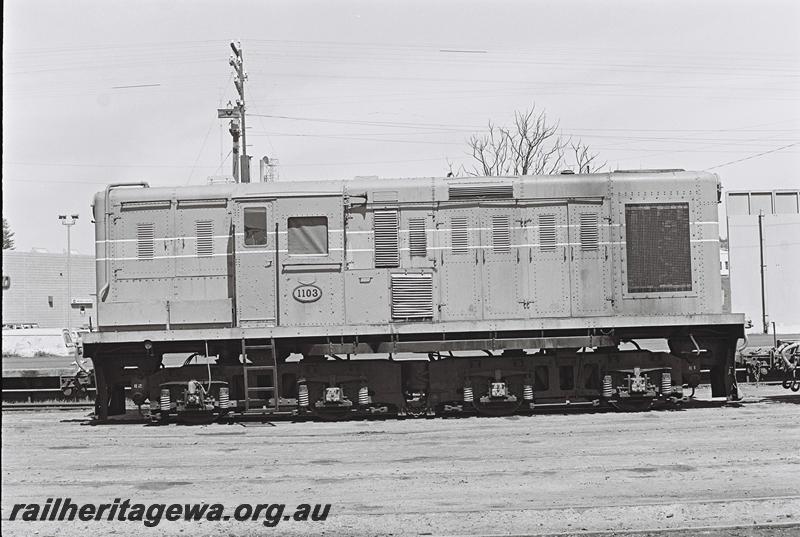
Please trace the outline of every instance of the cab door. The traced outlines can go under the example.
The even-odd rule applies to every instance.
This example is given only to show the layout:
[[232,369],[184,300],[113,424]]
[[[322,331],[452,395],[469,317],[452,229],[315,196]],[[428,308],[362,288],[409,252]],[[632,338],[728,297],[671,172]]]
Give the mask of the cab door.
[[276,326],[277,322],[275,305],[276,297],[276,235],[274,227],[274,201],[237,201],[234,228],[236,306],[238,326]]
[[278,200],[278,232],[279,292],[278,297],[280,326],[326,326],[344,324],[345,317],[343,264],[345,247],[344,218],[344,207],[341,194],[335,195],[320,195],[300,199],[292,198],[282,198]]

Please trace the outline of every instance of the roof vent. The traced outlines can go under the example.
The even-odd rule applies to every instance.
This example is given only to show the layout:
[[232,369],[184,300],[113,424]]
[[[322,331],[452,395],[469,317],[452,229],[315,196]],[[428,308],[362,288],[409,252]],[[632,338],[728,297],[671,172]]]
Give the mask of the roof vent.
[[508,184],[498,183],[496,184],[462,184],[449,186],[449,200],[455,200],[484,199],[513,199],[513,184]]
[[684,172],[684,169],[618,169],[613,171],[613,173],[657,173],[680,172]]

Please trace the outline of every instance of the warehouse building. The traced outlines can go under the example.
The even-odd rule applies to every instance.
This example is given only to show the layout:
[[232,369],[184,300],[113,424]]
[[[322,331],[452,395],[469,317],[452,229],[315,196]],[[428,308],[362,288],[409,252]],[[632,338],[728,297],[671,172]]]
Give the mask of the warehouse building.
[[68,299],[67,270],[67,257],[65,253],[19,252],[5,249],[2,258],[3,289],[2,294],[2,322],[4,327],[9,326],[15,327],[64,328],[68,326],[68,311],[71,317],[72,328],[87,327],[96,321],[96,304],[94,256],[74,254],[70,255],[71,295]]
[[728,192],[726,203],[730,265],[731,307],[734,312],[745,313],[746,319],[752,323],[752,332],[773,332],[773,324],[777,333],[800,333],[800,279],[797,275],[800,264],[800,190],[778,190],[774,191]]

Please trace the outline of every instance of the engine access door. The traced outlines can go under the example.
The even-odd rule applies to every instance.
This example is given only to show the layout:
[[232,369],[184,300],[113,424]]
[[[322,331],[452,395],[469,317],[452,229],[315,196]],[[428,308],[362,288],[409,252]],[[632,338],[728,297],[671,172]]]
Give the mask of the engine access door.
[[278,283],[279,325],[284,326],[330,326],[344,324],[344,279],[343,270],[344,246],[344,208],[341,194],[317,193],[313,196],[279,199],[277,216],[278,230],[279,268]]
[[479,320],[483,317],[481,247],[481,220],[477,209],[457,207],[441,211],[437,222],[438,242],[440,249],[440,264],[439,273],[442,293],[440,305],[440,320]]
[[570,203],[568,208],[569,216],[569,232],[571,277],[571,312],[573,316],[594,316],[607,315],[612,312],[612,294],[610,286],[611,249],[609,244],[608,205],[598,200],[598,202]]
[[276,237],[274,221],[274,201],[237,201],[234,227],[235,237],[235,278],[237,321],[239,326],[273,326],[277,325],[275,304],[276,294]]
[[483,319],[504,319],[525,317],[524,301],[522,296],[526,287],[524,280],[526,276],[523,264],[528,260],[523,258],[520,247],[525,241],[524,233],[519,224],[518,209],[514,207],[489,205],[480,208],[483,219],[481,230],[480,264],[483,272]]
[[571,312],[570,307],[570,274],[567,203],[547,205],[535,205],[524,210],[525,217],[522,221],[527,233],[526,245],[520,251],[527,268],[527,291],[526,301],[529,316],[533,318],[552,317],[569,317]]

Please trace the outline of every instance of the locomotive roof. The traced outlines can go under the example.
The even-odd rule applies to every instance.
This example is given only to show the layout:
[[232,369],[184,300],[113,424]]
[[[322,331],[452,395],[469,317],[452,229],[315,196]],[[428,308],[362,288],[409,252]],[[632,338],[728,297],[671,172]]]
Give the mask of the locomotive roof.
[[[399,196],[394,201],[402,201],[408,194],[419,193],[423,190],[434,193],[434,200],[441,197],[435,194],[440,189],[444,193],[451,187],[488,187],[505,185],[514,189],[514,197],[603,196],[612,184],[624,189],[636,184],[662,182],[666,188],[673,188],[678,184],[698,181],[718,183],[718,175],[706,172],[675,170],[632,170],[589,174],[568,174],[486,177],[482,176],[468,177],[365,178],[325,180],[305,180],[247,183],[229,183],[185,186],[153,187],[142,189],[119,188],[112,191],[111,196],[114,201],[188,199],[268,197],[272,198],[346,195],[353,196],[365,195],[369,192],[391,192]],[[96,201],[102,201],[106,192],[99,192],[96,196]],[[448,199],[445,194],[440,199]]]

